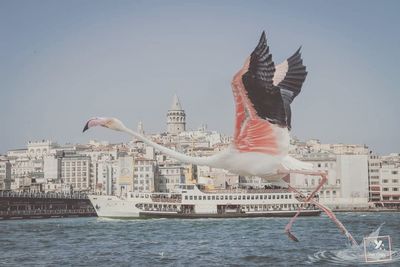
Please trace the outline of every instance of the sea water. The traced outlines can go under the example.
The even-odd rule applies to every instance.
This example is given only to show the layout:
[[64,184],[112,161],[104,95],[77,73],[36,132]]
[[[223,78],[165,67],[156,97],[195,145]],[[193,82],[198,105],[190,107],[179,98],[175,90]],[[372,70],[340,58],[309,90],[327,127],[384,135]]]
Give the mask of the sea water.
[[[354,266],[365,264],[360,250],[349,247],[346,238],[324,214],[318,217],[300,217],[294,225],[293,232],[301,242],[292,242],[284,233],[284,228],[290,218],[251,218],[229,219],[159,219],[137,220],[116,220],[96,218],[78,218],[10,221],[0,221],[0,266],[312,266],[331,266],[335,265]],[[392,239],[393,261],[386,263],[379,263],[379,266],[400,266],[400,224],[400,213],[337,213],[337,217],[341,220],[357,241],[361,243],[363,238],[378,228],[381,223],[386,222],[380,230],[380,235],[390,235]]]

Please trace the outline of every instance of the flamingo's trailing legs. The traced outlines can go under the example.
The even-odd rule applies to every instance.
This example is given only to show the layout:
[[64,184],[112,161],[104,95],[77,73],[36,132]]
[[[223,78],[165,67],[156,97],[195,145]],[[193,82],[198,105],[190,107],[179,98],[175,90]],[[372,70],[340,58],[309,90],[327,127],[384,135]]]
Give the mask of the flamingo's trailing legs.
[[[84,131],[94,126],[101,126],[127,133],[165,154],[182,162],[224,169],[239,175],[264,177],[272,183],[282,179],[287,173],[302,173],[322,176],[319,186],[305,200],[319,206],[338,226],[343,226],[336,218],[331,211],[313,200],[313,196],[322,187],[326,180],[326,175],[313,171],[312,164],[300,161],[288,155],[290,143],[291,118],[292,114],[290,105],[299,93],[307,74],[299,49],[290,57],[280,64],[275,66],[267,44],[264,31],[257,46],[245,62],[242,68],[235,74],[231,83],[236,109],[234,138],[232,144],[225,150],[208,157],[192,157],[167,148],[154,142],[124,126],[122,122],[114,118],[92,118],[86,123]],[[286,227],[286,231],[293,240],[298,240],[290,232],[291,226],[299,214],[300,209]]]
[[[327,174],[324,172],[295,171],[294,171],[287,172],[290,176],[290,173],[296,174],[300,174],[314,176],[321,176],[321,179],[317,187],[307,196],[306,196],[298,190],[291,186],[287,181],[289,190],[296,193],[304,199],[302,203],[309,203],[313,204],[318,207],[327,214],[327,215],[338,227],[351,243],[353,245],[358,245],[356,241],[350,233],[345,227],[337,218],[333,212],[327,207],[318,202],[314,198],[315,196],[320,190],[327,181]],[[285,232],[289,237],[291,239],[297,242],[299,241],[296,236],[291,233],[291,229],[295,221],[300,214],[303,207],[299,206],[298,210],[294,217],[292,217],[288,224],[287,224],[285,228]],[[284,171],[280,173],[285,173]]]

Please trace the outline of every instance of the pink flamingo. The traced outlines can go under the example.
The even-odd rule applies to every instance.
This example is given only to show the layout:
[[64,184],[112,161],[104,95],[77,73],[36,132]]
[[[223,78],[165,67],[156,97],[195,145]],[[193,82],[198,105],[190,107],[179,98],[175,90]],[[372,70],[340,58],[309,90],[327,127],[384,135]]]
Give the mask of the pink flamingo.
[[[352,243],[356,243],[354,239],[346,229],[328,208],[314,201],[314,196],[328,179],[325,172],[314,171],[311,164],[300,161],[288,155],[290,141],[289,132],[291,128],[291,112],[290,105],[295,97],[300,93],[302,85],[307,75],[306,68],[303,64],[299,48],[294,54],[276,67],[271,56],[264,31],[256,48],[245,62],[243,67],[235,74],[231,83],[236,107],[236,118],[234,136],[234,141],[227,149],[209,157],[193,157],[175,151],[160,145],[129,129],[119,120],[115,118],[106,118],[98,117],[90,119],[86,124],[83,131],[95,126],[101,126],[127,133],[165,154],[182,162],[199,165],[205,165],[216,168],[221,168],[240,175],[260,176],[271,182],[283,179],[292,173],[297,173],[322,177],[318,186],[307,198],[303,195],[305,203],[313,203],[322,209],[346,235]],[[286,226],[285,231],[292,240],[299,241],[291,232],[291,227],[301,211],[301,207]],[[301,193],[289,186],[289,189]]]

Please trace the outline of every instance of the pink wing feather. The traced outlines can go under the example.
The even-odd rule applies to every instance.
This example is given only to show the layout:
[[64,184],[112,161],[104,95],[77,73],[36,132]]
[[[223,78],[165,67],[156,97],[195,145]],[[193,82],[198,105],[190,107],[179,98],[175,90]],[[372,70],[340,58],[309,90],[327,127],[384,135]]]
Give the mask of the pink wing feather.
[[248,97],[242,79],[243,74],[249,69],[249,59],[247,59],[242,69],[233,77],[232,86],[236,109],[236,117],[234,139],[235,148],[242,152],[257,152],[275,155],[279,153],[276,137],[272,127],[274,126],[266,120],[259,117]]

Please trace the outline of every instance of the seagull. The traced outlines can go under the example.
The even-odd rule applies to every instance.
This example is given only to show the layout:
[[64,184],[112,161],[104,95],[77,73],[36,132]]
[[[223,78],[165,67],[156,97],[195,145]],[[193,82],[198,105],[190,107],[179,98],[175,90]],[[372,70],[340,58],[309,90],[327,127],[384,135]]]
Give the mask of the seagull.
[[[338,226],[347,236],[354,240],[345,228],[330,210],[313,199],[315,195],[327,180],[327,173],[313,170],[312,164],[300,161],[289,155],[290,135],[292,114],[290,105],[300,92],[307,75],[306,68],[301,57],[301,47],[290,57],[275,67],[267,42],[264,30],[257,46],[245,62],[242,68],[235,74],[231,83],[236,110],[233,141],[227,149],[207,157],[195,157],[183,154],[158,144],[138,133],[128,128],[119,119],[107,117],[97,117],[89,119],[84,127],[83,132],[95,126],[101,126],[114,130],[124,132],[153,147],[163,153],[182,162],[192,164],[224,169],[236,174],[244,176],[256,176],[261,177],[270,182],[283,181],[288,182],[287,177],[292,173],[321,176],[320,182],[316,189],[307,197],[297,190],[289,185],[289,189],[302,195],[305,203],[313,203],[322,209]],[[303,208],[300,208],[285,229],[286,234],[294,241],[299,241],[291,232],[291,226]]]

